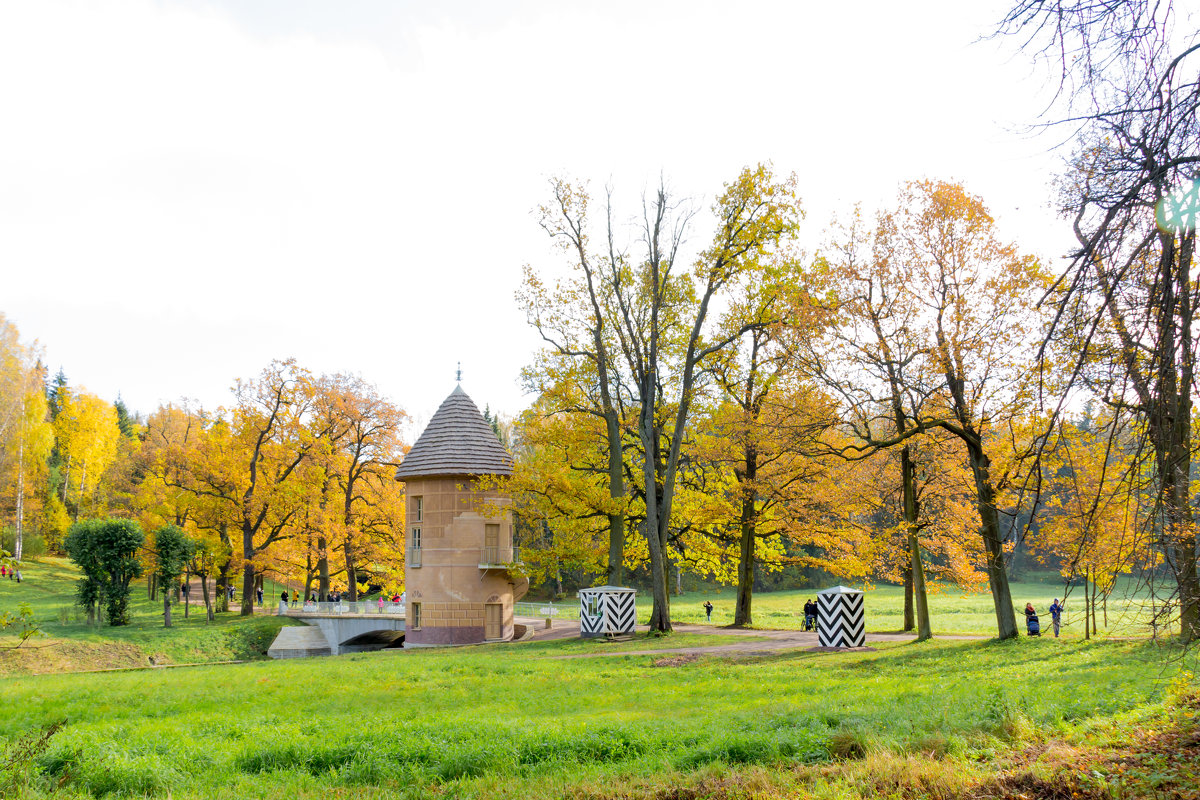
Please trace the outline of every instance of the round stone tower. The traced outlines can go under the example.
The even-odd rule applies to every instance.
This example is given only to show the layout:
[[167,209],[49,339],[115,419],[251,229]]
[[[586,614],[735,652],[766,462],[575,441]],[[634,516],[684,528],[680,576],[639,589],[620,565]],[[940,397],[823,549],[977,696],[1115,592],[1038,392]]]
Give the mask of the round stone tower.
[[441,405],[396,472],[396,479],[405,483],[406,505],[406,646],[454,645],[509,640],[513,637],[513,603],[527,592],[529,582],[514,569],[520,562],[520,551],[514,546],[509,497],[483,479],[489,476],[511,476],[513,461],[473,401],[457,386]]

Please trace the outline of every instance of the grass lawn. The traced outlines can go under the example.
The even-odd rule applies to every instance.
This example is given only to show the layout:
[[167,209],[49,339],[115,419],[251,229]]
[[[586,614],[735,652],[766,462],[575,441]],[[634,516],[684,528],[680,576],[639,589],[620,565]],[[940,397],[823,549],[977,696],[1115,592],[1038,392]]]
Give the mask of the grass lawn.
[[[729,637],[692,633],[619,642],[571,640],[360,654],[331,658],[96,674],[31,675],[21,672],[102,666],[109,661],[145,664],[149,656],[182,663],[261,655],[284,619],[225,615],[207,625],[202,611],[163,630],[160,605],[147,600],[143,584],[135,589],[132,626],[94,628],[70,618],[74,573],[66,562],[27,565],[22,585],[0,580],[0,609],[28,600],[52,637],[0,657],[4,689],[0,710],[0,796],[49,797],[494,798],[655,798],[776,798],[1193,797],[1200,798],[1200,697],[1189,669],[1195,655],[1146,641],[1064,638],[883,644],[876,651],[834,654],[798,651],[724,659],[631,655],[563,660],[556,657],[726,643]],[[935,596],[934,625],[939,632],[991,633],[990,597],[943,594]],[[756,621],[760,626],[797,627],[795,611],[811,591],[758,595]],[[866,598],[871,630],[897,630],[902,593],[882,586]],[[706,595],[717,607],[713,623],[729,623],[729,596],[695,593],[674,602],[675,619],[700,622]],[[1020,584],[1013,594],[1052,597],[1057,585]],[[41,732],[60,722],[63,726],[40,742]]]
[[[990,592],[966,593],[950,585],[928,595],[932,627],[935,634],[997,635],[994,608]],[[1100,631],[1100,635],[1147,636],[1150,632],[1145,620],[1149,619],[1148,599],[1130,579],[1120,579],[1108,605],[1109,627]],[[753,598],[754,627],[768,629],[799,629],[803,627],[803,604],[808,599],[816,599],[816,589],[756,593]],[[712,624],[732,625],[737,595],[731,587],[719,591],[686,593],[672,598],[672,620],[678,623],[705,623],[703,604],[707,598],[713,602]],[[900,586],[877,585],[866,588],[865,602],[867,631],[872,632],[900,631],[903,626],[904,589]],[[1038,610],[1044,632],[1050,628],[1048,608],[1053,598],[1063,599],[1063,582],[1047,574],[1046,580],[1010,583],[1019,629],[1024,630],[1023,608],[1028,601]],[[1083,638],[1083,612],[1082,587],[1073,588],[1064,617],[1063,636]],[[639,593],[639,620],[648,618],[651,606],[650,598]],[[852,588],[865,588],[851,583]]]
[[[895,796],[962,796],[1013,773],[1078,789],[1148,779],[1124,750],[1121,765],[1104,755],[1114,742],[1127,746],[1196,721],[1179,661],[1157,645],[1117,641],[1081,642],[1024,639],[1007,642],[953,641],[885,646],[874,652],[828,654],[803,651],[737,659],[661,660],[652,655],[568,660],[537,658],[521,645],[406,651],[153,672],[7,677],[0,712],[0,740],[9,741],[56,721],[67,721],[15,779],[29,782],[25,796],[318,797],[604,798],[619,797],[875,797],[881,780],[907,782]],[[539,655],[573,652],[579,642],[540,645]],[[1074,772],[1080,757],[1089,759],[1086,775]]]
[[144,579],[132,585],[129,626],[89,626],[74,602],[75,585],[80,574],[67,559],[48,558],[42,561],[22,564],[23,583],[0,579],[0,609],[15,612],[19,603],[28,602],[47,637],[32,639],[16,651],[5,647],[16,642],[14,630],[0,632],[0,672],[58,672],[70,670],[144,666],[154,663],[193,663],[260,658],[286,620],[268,616],[240,617],[235,613],[218,614],[215,622],[207,623],[202,598],[194,597],[189,618],[184,620],[182,605],[173,609],[173,628],[163,628],[161,599],[151,602],[148,598]]

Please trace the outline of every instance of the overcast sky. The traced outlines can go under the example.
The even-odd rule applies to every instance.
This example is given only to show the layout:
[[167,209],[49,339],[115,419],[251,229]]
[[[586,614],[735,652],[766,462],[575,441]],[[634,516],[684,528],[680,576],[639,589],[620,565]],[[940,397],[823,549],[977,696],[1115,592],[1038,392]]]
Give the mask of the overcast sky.
[[523,264],[552,265],[558,260],[533,216],[553,174],[611,184],[631,214],[643,190],[663,174],[676,192],[704,205],[744,165],[770,159],[779,172],[796,171],[807,212],[806,233],[815,243],[832,213],[888,201],[901,181],[924,177],[960,180],[989,203],[1006,237],[1049,259],[1064,253],[1070,237],[1050,208],[1051,180],[1063,157],[1052,134],[1033,137],[1025,130],[1049,100],[1042,75],[1008,42],[982,41],[1004,10],[1004,2],[806,2],[404,3],[397,0],[78,2],[0,3],[0,310],[43,346],[52,374],[61,365],[71,382],[144,413],[185,396],[212,407],[227,402],[234,378],[253,376],[271,359],[293,356],[314,372],[360,372],[416,418],[418,430],[454,386],[455,363],[462,361],[464,389],[479,403],[512,415],[527,405],[518,377],[538,343],[513,299]]

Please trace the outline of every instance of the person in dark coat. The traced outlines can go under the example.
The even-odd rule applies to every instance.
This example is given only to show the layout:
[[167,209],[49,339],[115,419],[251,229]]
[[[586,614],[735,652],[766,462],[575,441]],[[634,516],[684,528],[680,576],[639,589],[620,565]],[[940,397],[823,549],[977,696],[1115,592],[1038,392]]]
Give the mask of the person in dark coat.
[[805,626],[805,630],[810,631],[814,629],[817,615],[817,605],[815,601],[809,600],[804,604]]
[[706,612],[706,618],[708,622],[711,622],[711,615],[713,610],[713,606],[711,601],[706,600],[703,606]]
[[1030,636],[1040,636],[1040,625],[1037,614],[1031,603],[1027,603],[1025,610],[1026,623],[1027,627],[1027,634]]
[[1062,604],[1061,605],[1056,597],[1049,608],[1052,619],[1052,626],[1055,638],[1059,638],[1061,623],[1061,618],[1064,608]]

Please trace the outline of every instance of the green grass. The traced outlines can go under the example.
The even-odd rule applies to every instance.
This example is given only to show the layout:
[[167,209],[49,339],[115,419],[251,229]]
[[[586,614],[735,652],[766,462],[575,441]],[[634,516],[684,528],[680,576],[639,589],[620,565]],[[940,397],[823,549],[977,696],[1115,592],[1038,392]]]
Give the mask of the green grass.
[[715,646],[726,646],[737,643],[751,643],[768,641],[766,636],[740,635],[734,638],[726,634],[674,633],[663,636],[646,633],[639,633],[631,637],[610,641],[603,639],[586,639],[576,638],[552,641],[520,642],[495,646],[502,648],[506,647],[519,648],[521,652],[530,655],[564,656],[569,655],[600,655],[623,652]]
[[[76,797],[382,797],[540,798],[971,797],[977,787],[994,784],[991,796],[1016,796],[1028,787],[1003,784],[1016,761],[1030,781],[1048,775],[1068,790],[1124,780],[1102,748],[1152,743],[1184,714],[1168,701],[1173,686],[1191,685],[1180,650],[1141,641],[1050,639],[883,644],[874,652],[831,654],[796,651],[737,658],[664,659],[654,655],[561,659],[556,657],[727,644],[727,635],[682,633],[617,642],[575,639],[440,650],[389,651],[332,658],[97,674],[28,675],[32,665],[57,669],[145,662],[150,654],[183,664],[260,655],[284,619],[225,615],[208,625],[201,610],[167,630],[141,584],[135,589],[132,626],[96,628],[58,617],[71,604],[75,574],[64,561],[27,565],[24,584],[0,581],[0,609],[28,600],[53,638],[35,642],[15,668],[9,652],[0,713],[0,795]],[[946,593],[933,598],[934,626],[940,632],[991,634],[993,623],[989,596]],[[807,591],[757,595],[755,620],[760,627],[796,627]],[[903,596],[896,587],[879,587],[866,597],[871,630],[897,630]],[[732,596],[728,591],[675,598],[675,620],[701,622],[705,598],[714,600],[714,624],[730,623]],[[66,726],[13,768],[4,767],[21,738],[61,720]],[[1147,787],[1167,775],[1155,750],[1142,761],[1120,757]],[[1014,584],[1014,598],[1050,598],[1059,584]],[[1159,749],[1176,754],[1175,739]],[[1074,774],[1081,762],[1092,772]]]
[[[928,598],[932,626],[935,634],[996,636],[994,604],[989,592],[966,592],[951,586],[929,593]],[[817,589],[756,593],[753,597],[753,627],[767,629],[801,629],[803,625],[803,605],[806,600],[815,599]],[[1109,627],[1099,633],[1127,636],[1145,636],[1149,634],[1147,600],[1130,579],[1120,579],[1108,605]],[[673,622],[705,624],[704,601],[711,600],[714,606],[712,625],[729,625],[733,623],[736,595],[732,588],[717,591],[688,593],[672,598],[671,609]],[[903,626],[904,589],[900,586],[878,585],[867,587],[851,584],[852,588],[865,589],[866,622],[868,632],[900,631]],[[1045,579],[1010,583],[1019,628],[1024,631],[1023,608],[1028,601],[1038,610],[1044,633],[1050,629],[1049,606],[1053,598],[1063,598],[1063,582],[1047,573]],[[1068,638],[1083,637],[1083,611],[1082,588],[1075,588],[1068,603],[1062,635]],[[651,599],[639,592],[639,619],[647,619],[651,606]]]
[[[219,614],[213,623],[207,622],[202,600],[192,603],[189,618],[184,620],[182,605],[173,609],[173,627],[163,627],[161,600],[149,601],[144,580],[132,585],[130,624],[124,626],[88,625],[74,602],[75,584],[80,575],[68,560],[49,558],[39,562],[26,562],[22,567],[23,583],[0,579],[0,609],[15,611],[19,603],[29,603],[47,638],[31,639],[20,650],[0,649],[0,668],[0,672],[51,671],[139,666],[149,665],[152,657],[156,663],[193,663],[261,658],[285,620],[269,616],[241,617],[234,613]],[[15,630],[0,631],[0,648],[16,644]]]
[[[1179,670],[1153,645],[1116,641],[1088,643],[1025,639],[1001,643],[952,641],[891,646],[851,655],[796,652],[734,660],[704,659],[674,667],[655,667],[655,656],[561,660],[533,658],[519,645],[361,654],[351,656],[154,672],[8,677],[0,713],[0,738],[8,740],[60,719],[68,723],[36,760],[30,797],[57,790],[57,796],[286,797],[504,797],[619,796],[612,787],[689,783],[714,775],[763,775],[777,781],[840,755],[901,754],[936,749],[940,758],[969,771],[1027,741],[1049,734],[1071,736],[1135,714],[1162,714],[1164,690]],[[539,653],[573,652],[578,642],[542,645]]]

